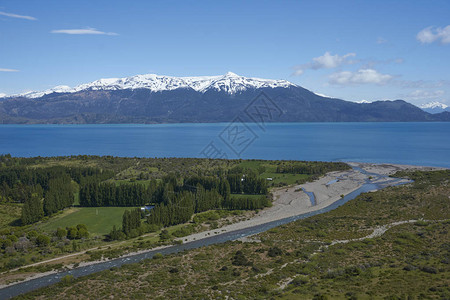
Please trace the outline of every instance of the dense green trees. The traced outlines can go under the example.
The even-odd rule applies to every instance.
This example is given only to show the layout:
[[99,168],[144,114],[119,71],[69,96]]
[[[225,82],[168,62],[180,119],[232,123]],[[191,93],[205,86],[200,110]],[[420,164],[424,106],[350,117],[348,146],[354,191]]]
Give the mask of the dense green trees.
[[[2,155],[0,169],[0,201],[10,201],[26,203],[23,214],[24,224],[30,224],[39,220],[44,215],[51,215],[73,204],[76,184],[80,187],[79,193],[80,205],[93,207],[108,206],[127,206],[132,207],[141,206],[151,203],[157,205],[152,212],[150,224],[158,224],[165,225],[182,223],[190,219],[193,213],[222,208],[231,209],[253,209],[263,207],[265,202],[256,198],[242,199],[232,199],[231,194],[250,194],[263,195],[267,194],[267,185],[265,180],[254,170],[237,167],[226,169],[217,168],[206,172],[197,172],[197,175],[182,175],[178,172],[167,173],[158,182],[155,178],[145,184],[130,182],[123,182],[117,185],[115,181],[104,181],[116,175],[116,171],[89,167],[71,167],[59,166],[32,168],[28,166],[28,159],[20,160]],[[41,209],[33,211],[30,207],[37,207],[38,198]],[[104,160],[116,161],[116,158],[104,158]],[[31,162],[36,163],[39,159],[35,158]],[[15,164],[10,163],[15,160]]]
[[24,203],[22,215],[22,224],[30,224],[38,221],[45,215],[51,215],[63,209],[72,205],[74,201],[74,189],[71,181],[82,183],[87,181],[92,182],[99,182],[109,178],[115,174],[111,171],[103,171],[99,169],[91,168],[72,168],[60,166],[41,168],[29,168],[25,166],[11,166],[5,167],[6,164],[17,159],[6,156],[0,156],[0,201],[11,202]]
[[[259,179],[253,174],[246,176],[242,174],[237,174],[237,176],[223,177],[218,178],[197,176],[185,179],[183,185],[174,186],[175,181],[164,182],[158,186],[153,197],[156,206],[151,210],[146,222],[150,224],[158,224],[164,226],[174,225],[186,222],[190,220],[193,214],[214,209],[238,209],[242,210],[253,209],[259,209],[269,205],[271,201],[264,195],[268,192],[265,180]],[[231,197],[231,185],[236,183],[237,177],[240,184],[237,190],[241,193],[244,191],[263,195],[260,197],[241,197],[235,198]]]
[[131,235],[132,231],[138,229],[141,225],[141,214],[140,209],[135,209],[130,211],[126,210],[123,215],[122,224],[122,228],[123,232],[127,235]]
[[49,180],[48,186],[49,186],[45,194],[45,197],[43,205],[45,215],[51,215],[54,213],[72,205],[74,201],[74,191],[71,183],[71,179],[68,175],[55,179]]
[[226,209],[235,210],[251,210],[260,209],[268,206],[271,204],[270,200],[267,196],[263,195],[264,196],[254,197],[233,197],[228,200],[223,202],[222,207]]
[[156,189],[156,181],[153,179],[147,187],[141,184],[133,183],[125,183],[116,186],[114,183],[102,183],[90,182],[83,185],[80,190],[80,206],[87,206],[95,207],[106,206],[141,206],[151,202],[154,193]]
[[34,196],[33,196],[25,202],[23,207],[22,209],[22,213],[21,220],[23,225],[26,225],[34,223],[40,220],[44,215],[41,199],[36,195]]

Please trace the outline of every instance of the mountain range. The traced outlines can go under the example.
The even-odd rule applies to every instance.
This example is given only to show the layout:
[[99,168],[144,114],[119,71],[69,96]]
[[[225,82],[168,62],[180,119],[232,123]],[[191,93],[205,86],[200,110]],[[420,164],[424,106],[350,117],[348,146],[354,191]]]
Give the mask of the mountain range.
[[356,103],[316,94],[302,87],[284,80],[274,80],[244,77],[228,72],[224,76],[176,77],[150,74],[121,78],[102,79],[75,87],[61,86],[39,92],[31,92],[8,96],[0,95],[0,123],[34,124],[39,123],[71,124],[100,123],[142,123],[229,122],[238,117],[243,121],[261,122],[364,122],[391,121],[396,122],[421,121],[450,121],[450,112],[444,111],[433,115],[403,100],[366,102]]
[[446,111],[450,112],[450,107],[445,104],[438,102],[434,101],[436,102],[430,102],[419,106],[421,109],[429,113],[435,114],[437,113],[441,113],[445,111]]

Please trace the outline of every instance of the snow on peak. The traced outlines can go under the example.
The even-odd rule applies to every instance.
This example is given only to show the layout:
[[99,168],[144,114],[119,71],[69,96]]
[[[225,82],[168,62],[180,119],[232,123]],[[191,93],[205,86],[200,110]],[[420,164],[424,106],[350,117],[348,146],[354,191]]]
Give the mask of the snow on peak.
[[430,102],[425,104],[420,105],[419,107],[423,109],[431,108],[432,109],[442,109],[444,110],[449,107],[448,105],[435,101],[434,102]]
[[229,94],[233,94],[244,91],[248,89],[287,87],[296,85],[285,80],[274,80],[244,77],[228,71],[225,75],[213,76],[183,77],[177,77],[152,74],[137,75],[123,78],[113,78],[101,79],[88,83],[79,85],[73,88],[66,86],[59,86],[40,92],[28,92],[11,96],[20,96],[30,98],[38,98],[51,93],[73,93],[86,90],[113,90],[136,89],[148,89],[154,92],[158,92],[183,88],[189,88],[199,92],[204,93],[210,90],[223,91]]
[[357,101],[355,102],[361,104],[365,104],[372,103],[366,100],[362,100],[361,101]]
[[334,98],[332,97],[321,93],[315,92],[313,92],[314,94],[320,96],[320,97],[329,98]]
[[226,77],[240,77],[240,76],[234,73],[229,71],[230,72],[228,72],[223,76]]

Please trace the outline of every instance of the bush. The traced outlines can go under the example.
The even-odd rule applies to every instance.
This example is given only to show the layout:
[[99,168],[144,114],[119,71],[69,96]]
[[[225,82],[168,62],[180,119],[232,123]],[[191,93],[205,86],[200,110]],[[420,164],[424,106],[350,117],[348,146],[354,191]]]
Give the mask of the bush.
[[173,232],[172,235],[176,237],[182,237],[186,236],[190,234],[194,231],[194,227],[192,226],[185,226]]
[[155,259],[162,259],[164,257],[163,254],[159,253],[155,253],[157,254],[154,254],[152,258]]
[[108,239],[111,240],[122,240],[126,238],[126,236],[120,228],[118,230],[114,224],[112,231],[108,234]]
[[436,268],[429,266],[425,266],[421,268],[422,271],[428,273],[433,274],[437,274],[438,272]]
[[13,243],[12,242],[10,239],[5,239],[1,241],[1,248],[4,249],[5,249],[12,246]]
[[79,230],[83,229],[87,231],[88,231],[87,226],[84,224],[79,224],[76,226],[77,230]]
[[12,235],[7,236],[7,240],[8,239],[14,243],[15,242],[17,242],[18,238],[16,235],[12,234]]
[[291,284],[297,287],[305,284],[308,283],[308,280],[306,276],[298,276],[296,277],[292,280],[290,284]]
[[67,275],[61,278],[61,282],[64,284],[69,284],[73,282],[74,280],[74,276],[72,275]]
[[55,235],[59,238],[61,239],[67,236],[67,230],[66,230],[62,228],[57,228]]
[[253,264],[245,257],[245,256],[242,251],[237,251],[232,259],[232,264],[236,266],[249,266]]
[[276,247],[271,247],[268,251],[268,256],[272,257],[281,256],[282,254],[282,250],[279,248],[275,246]]
[[78,229],[75,227],[69,227],[68,229],[67,227],[68,234],[67,232],[67,237],[70,239],[77,239],[78,233]]
[[214,221],[220,219],[220,215],[215,211],[206,211],[208,212],[199,213],[196,215],[195,215],[193,219],[194,223],[199,224],[203,223],[207,221]]
[[38,235],[37,231],[33,230],[32,230],[28,232],[27,235],[27,236],[29,239],[36,238]]
[[26,260],[22,257],[20,258],[14,258],[10,260],[6,263],[6,267],[9,269],[17,268],[26,264]]
[[49,237],[45,235],[41,234],[40,236],[39,234],[36,240],[37,245],[41,247],[48,246],[50,243],[50,237]]
[[77,237],[79,239],[83,238],[87,238],[89,237],[89,233],[86,229],[82,228],[78,230]]
[[171,237],[170,233],[166,230],[162,230],[160,234],[159,235],[160,239],[163,240],[167,240],[171,238]]

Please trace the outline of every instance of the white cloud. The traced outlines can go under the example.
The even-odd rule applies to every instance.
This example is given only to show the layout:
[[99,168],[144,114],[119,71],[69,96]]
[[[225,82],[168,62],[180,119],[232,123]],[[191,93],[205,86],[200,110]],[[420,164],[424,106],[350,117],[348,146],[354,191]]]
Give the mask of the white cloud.
[[299,76],[303,74],[306,69],[318,70],[319,69],[329,69],[336,68],[342,65],[356,63],[348,58],[356,56],[356,53],[349,53],[342,56],[337,54],[333,55],[328,51],[323,55],[318,57],[312,58],[312,62],[294,67],[295,70],[293,74]]
[[339,85],[344,85],[365,84],[376,84],[381,85],[386,83],[394,77],[392,75],[382,74],[373,69],[361,69],[355,72],[345,71],[334,73],[329,76],[329,83]]
[[426,44],[436,42],[434,41],[439,41],[443,44],[446,44],[450,43],[450,25],[447,26],[443,28],[439,27],[434,29],[433,27],[428,27],[422,30],[416,35],[416,39],[422,43],[422,44]]
[[19,70],[13,69],[4,68],[0,68],[0,72],[19,72]]
[[0,15],[8,17],[24,19],[29,20],[37,20],[36,18],[29,16],[21,15],[10,13],[8,13],[0,11]]
[[355,53],[349,53],[343,56],[336,55],[332,55],[328,52],[327,51],[324,55],[319,57],[313,58],[313,62],[311,66],[312,69],[331,68],[335,68],[341,65],[345,62],[348,57],[352,57],[356,55]]
[[8,94],[2,93],[0,93],[0,98],[6,97],[7,95]]
[[442,90],[431,91],[421,90],[416,90],[406,95],[404,95],[404,97],[412,100],[431,99],[435,99],[440,98],[446,93]]
[[119,34],[112,32],[106,32],[100,31],[94,28],[87,28],[85,29],[66,29],[56,30],[52,30],[51,33],[61,34],[80,35],[107,35],[114,36]]
[[300,76],[304,73],[304,70],[300,68],[298,69],[296,69],[294,73],[293,74],[293,75]]
[[384,44],[388,42],[387,40],[381,37],[378,37],[376,41],[377,44]]

